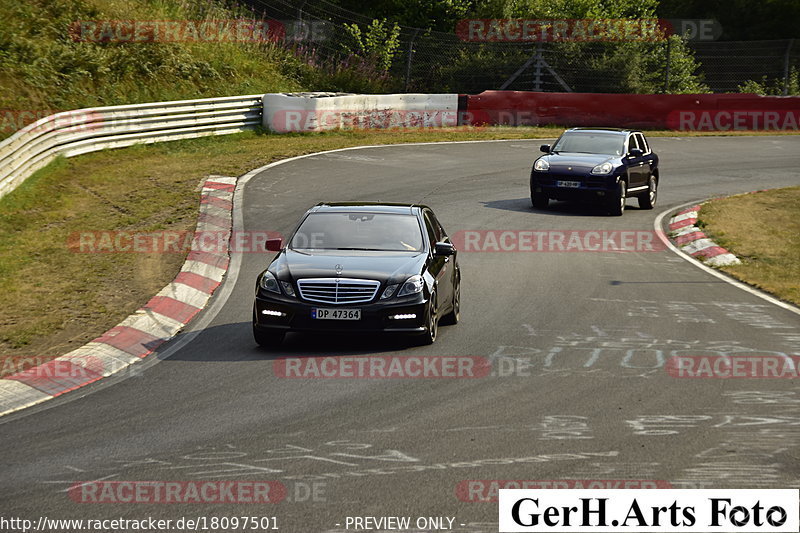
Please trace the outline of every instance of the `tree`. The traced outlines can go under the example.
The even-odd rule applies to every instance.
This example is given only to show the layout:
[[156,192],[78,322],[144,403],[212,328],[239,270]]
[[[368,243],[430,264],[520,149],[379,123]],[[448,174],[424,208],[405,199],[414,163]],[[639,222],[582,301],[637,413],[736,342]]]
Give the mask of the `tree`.
[[362,57],[374,63],[384,71],[388,71],[391,66],[394,56],[400,45],[399,39],[400,29],[397,23],[389,24],[386,19],[380,20],[375,19],[363,31],[358,24],[344,24],[344,28],[347,35],[342,45],[345,52]]
[[661,0],[656,11],[658,16],[666,18],[700,18],[715,19],[720,22],[723,31],[721,40],[763,40],[796,38],[800,22],[800,1],[791,0]]
[[473,0],[374,0],[370,2],[363,2],[363,0],[332,0],[333,4],[363,16],[374,19],[384,19],[397,23],[401,26],[442,31],[452,31],[458,21],[468,16]]
[[[696,71],[699,66],[691,51],[679,37],[662,35],[660,40],[630,40],[624,41],[558,42],[548,43],[545,49],[549,63],[575,91],[651,93],[664,92],[667,55],[669,58],[669,81],[666,91],[676,93],[709,92]],[[477,9],[477,16],[484,18],[497,18],[543,20],[585,19],[655,19],[658,0],[491,0]]]

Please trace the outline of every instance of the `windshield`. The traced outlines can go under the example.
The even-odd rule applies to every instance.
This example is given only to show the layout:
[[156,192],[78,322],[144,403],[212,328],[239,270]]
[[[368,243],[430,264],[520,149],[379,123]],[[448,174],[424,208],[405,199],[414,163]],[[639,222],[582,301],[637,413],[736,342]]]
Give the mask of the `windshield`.
[[301,250],[365,250],[388,251],[423,251],[423,239],[420,227],[416,216],[410,215],[352,212],[350,213],[312,213],[303,222],[293,236],[290,245],[292,249]]
[[594,154],[617,155],[622,155],[624,146],[624,136],[620,135],[604,133],[584,132],[579,133],[565,133],[553,147],[553,151],[558,152],[587,153]]

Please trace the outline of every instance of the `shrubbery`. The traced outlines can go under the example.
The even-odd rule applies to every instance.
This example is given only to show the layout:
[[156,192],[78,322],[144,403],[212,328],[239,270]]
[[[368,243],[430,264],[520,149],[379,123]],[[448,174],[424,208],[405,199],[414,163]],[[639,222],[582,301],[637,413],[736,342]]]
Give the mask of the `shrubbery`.
[[784,95],[784,90],[786,90],[786,95],[800,95],[800,72],[796,67],[792,67],[789,72],[788,80],[781,78],[774,78],[770,79],[766,76],[762,77],[761,80],[749,80],[738,87],[740,92],[745,93],[752,93],[767,96],[777,96]]
[[[369,56],[321,57],[315,50],[278,42],[177,42],[173,43],[77,42],[71,38],[70,26],[79,21],[118,20],[222,20],[252,18],[253,14],[241,9],[230,9],[217,0],[205,2],[181,2],[174,0],[130,0],[126,2],[108,2],[101,0],[0,0],[4,28],[0,35],[0,110],[65,110],[97,106],[222,96],[308,90],[356,92],[384,92],[392,86],[381,59]],[[0,130],[0,138],[11,133]]]

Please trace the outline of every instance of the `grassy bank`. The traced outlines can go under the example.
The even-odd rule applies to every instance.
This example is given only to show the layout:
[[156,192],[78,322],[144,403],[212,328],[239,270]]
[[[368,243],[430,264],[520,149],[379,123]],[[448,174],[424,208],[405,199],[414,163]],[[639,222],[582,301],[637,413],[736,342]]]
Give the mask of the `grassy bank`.
[[742,261],[741,265],[721,268],[736,278],[800,306],[800,187],[792,187],[730,197],[711,201],[701,208],[699,220],[704,230],[719,244],[738,256]]
[[314,51],[287,41],[195,41],[180,38],[175,42],[127,42],[114,37],[107,39],[115,42],[101,42],[101,31],[80,33],[81,22],[101,28],[103,21],[190,21],[200,26],[203,21],[232,21],[252,18],[254,14],[223,0],[188,2],[173,0],[36,0],[0,0],[0,11],[3,15],[3,29],[0,33],[0,139],[7,137],[26,124],[55,112],[89,107],[211,97],[307,90],[358,92],[387,92],[390,81],[386,73],[368,61],[355,58],[347,63],[320,60]]
[[299,89],[302,85],[281,70],[280,61],[284,55],[275,47],[249,43],[129,42],[97,42],[76,40],[73,25],[82,21],[125,20],[202,20],[212,18],[230,19],[238,17],[237,13],[216,2],[186,3],[164,0],[157,1],[135,0],[120,2],[109,0],[31,0],[27,2],[0,0],[0,11],[4,16],[4,30],[0,39],[0,109],[20,110],[75,109],[84,107],[266,92],[264,88],[277,91]]

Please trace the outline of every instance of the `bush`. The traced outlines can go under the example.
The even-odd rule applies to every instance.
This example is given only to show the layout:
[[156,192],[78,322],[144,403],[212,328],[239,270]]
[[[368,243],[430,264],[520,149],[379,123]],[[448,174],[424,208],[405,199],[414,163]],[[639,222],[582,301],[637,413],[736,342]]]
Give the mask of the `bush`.
[[399,40],[400,28],[398,24],[394,23],[390,26],[386,19],[379,20],[373,20],[365,30],[355,23],[343,25],[346,35],[343,45],[344,50],[350,55],[357,55],[380,67],[384,71],[388,71],[400,45]]
[[[665,92],[665,72],[667,61],[667,43],[669,43],[669,82],[666,93],[697,93],[710,92],[697,73],[699,65],[681,37],[671,36],[668,40],[656,41],[558,42],[546,43],[543,50],[546,61],[572,90],[588,92],[656,93]],[[553,0],[546,2],[535,0],[495,0],[478,9],[478,15],[485,18],[520,18],[536,20],[584,19],[654,19],[658,0]],[[498,65],[507,62],[508,53],[495,45]],[[532,53],[535,43],[530,43],[528,58]]]
[[779,96],[783,95],[786,88],[786,95],[800,95],[800,71],[795,67],[791,67],[789,73],[788,80],[781,78],[773,78],[769,80],[767,76],[763,76],[760,81],[749,80],[743,84],[738,86],[739,92],[744,93],[752,93],[764,96]]
[[[281,42],[165,42],[161,43],[77,42],[71,38],[70,27],[77,21],[120,20],[199,20],[254,19],[254,14],[245,9],[226,7],[224,0],[209,0],[205,2],[185,2],[178,0],[130,0],[126,2],[110,2],[103,0],[0,0],[0,10],[4,15],[4,28],[0,36],[0,109],[26,111],[55,111],[100,106],[235,95],[314,90],[353,92],[382,92],[391,86],[384,62],[394,49],[387,45],[383,57],[351,57],[320,59],[308,50],[298,54],[298,48]],[[379,34],[368,34],[364,44],[371,50],[377,50]],[[14,133],[3,129],[0,138]]]

